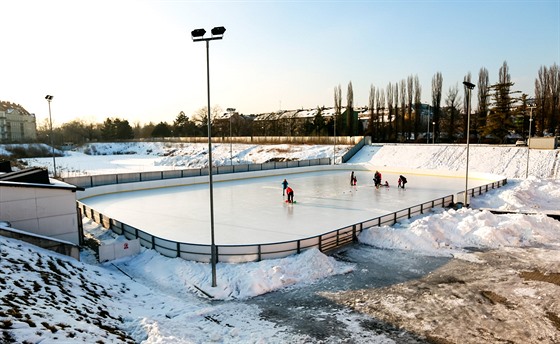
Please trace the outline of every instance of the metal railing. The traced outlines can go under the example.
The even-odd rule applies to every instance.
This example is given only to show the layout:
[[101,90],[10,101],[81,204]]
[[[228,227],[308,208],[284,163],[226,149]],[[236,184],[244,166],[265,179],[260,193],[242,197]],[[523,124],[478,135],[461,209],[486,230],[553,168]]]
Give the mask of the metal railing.
[[[64,182],[83,188],[89,188],[98,186],[148,181],[203,176],[208,175],[208,168],[199,168],[197,169],[185,169],[161,171],[138,172],[94,175],[71,177],[62,178]],[[256,164],[226,165],[213,167],[213,175],[267,170],[302,167],[325,165],[331,165],[331,158],[319,158],[315,159],[294,161],[271,162]]]
[[[256,261],[267,259],[280,258],[299,253],[310,248],[317,248],[322,252],[327,253],[357,241],[358,235],[365,229],[376,226],[390,226],[404,219],[423,214],[433,208],[453,205],[454,195],[449,195],[407,208],[376,217],[362,222],[356,223],[315,236],[289,241],[271,243],[238,245],[216,245],[218,261],[234,263]],[[120,235],[124,235],[128,239],[140,239],[140,244],[146,248],[153,249],[167,257],[175,257],[202,262],[209,262],[211,257],[210,245],[179,242],[161,238],[117,220],[104,215],[83,203],[78,201],[78,207],[83,215]],[[507,178],[499,181],[473,188],[468,190],[469,194],[475,196],[507,184]]]

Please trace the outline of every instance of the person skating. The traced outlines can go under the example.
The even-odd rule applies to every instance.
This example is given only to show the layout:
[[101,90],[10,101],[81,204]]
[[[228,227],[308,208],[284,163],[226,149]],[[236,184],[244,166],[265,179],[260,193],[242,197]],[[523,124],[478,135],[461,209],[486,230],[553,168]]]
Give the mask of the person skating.
[[406,182],[407,184],[407,179],[402,175],[400,175],[398,181],[398,186],[399,188],[403,188],[404,189],[405,187]]
[[286,189],[287,197],[287,202],[289,203],[293,203],[294,199],[294,192],[292,188],[288,186]]
[[286,179],[284,179],[282,183],[281,183],[283,187],[283,196],[285,196],[285,192],[288,186],[288,183]]
[[351,174],[350,180],[350,184],[351,186],[354,185],[354,180],[355,176],[354,175],[354,171],[352,171]]
[[379,188],[380,184],[381,184],[382,176],[380,172],[378,171],[376,171],[374,175],[374,184],[376,188]]

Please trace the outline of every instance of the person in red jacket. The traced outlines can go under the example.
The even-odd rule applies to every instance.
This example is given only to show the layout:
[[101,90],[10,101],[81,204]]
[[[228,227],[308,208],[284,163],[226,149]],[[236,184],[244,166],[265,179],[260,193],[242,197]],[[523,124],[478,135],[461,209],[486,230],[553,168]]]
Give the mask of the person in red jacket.
[[289,186],[286,189],[287,198],[287,202],[289,203],[293,203],[294,193],[293,189]]

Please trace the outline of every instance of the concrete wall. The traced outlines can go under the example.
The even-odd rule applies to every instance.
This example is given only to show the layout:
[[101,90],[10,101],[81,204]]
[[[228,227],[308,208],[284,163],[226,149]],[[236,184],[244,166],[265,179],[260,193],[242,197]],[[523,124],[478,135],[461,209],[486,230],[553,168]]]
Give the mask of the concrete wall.
[[0,225],[0,235],[9,238],[20,240],[45,249],[75,258],[76,260],[80,260],[80,256],[79,247],[73,243],[67,242],[29,233],[13,228]]
[[0,187],[0,219],[11,223],[13,227],[29,232],[70,242],[75,244],[79,244],[78,220],[76,210],[76,194],[70,190],[53,188],[43,188],[8,186],[4,185]]

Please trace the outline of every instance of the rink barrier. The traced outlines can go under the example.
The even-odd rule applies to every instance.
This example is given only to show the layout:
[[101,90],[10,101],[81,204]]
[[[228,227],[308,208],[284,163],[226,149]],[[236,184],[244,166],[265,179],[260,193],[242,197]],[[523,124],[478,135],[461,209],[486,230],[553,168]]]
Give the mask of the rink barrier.
[[[200,168],[198,169],[185,169],[161,171],[137,172],[110,174],[68,177],[62,178],[64,182],[77,186],[85,188],[90,188],[99,186],[141,182],[159,180],[206,176],[208,175],[208,168]],[[324,165],[329,165],[333,162],[331,158],[319,158],[315,159],[292,161],[270,162],[255,164],[227,165],[221,166],[214,166],[212,169],[212,175],[228,174],[233,173],[259,171],[279,169],[304,167]]]
[[[358,235],[365,229],[374,227],[391,226],[397,223],[401,220],[424,214],[434,208],[449,207],[453,205],[455,195],[450,195],[439,198],[364,221],[346,226],[315,236],[289,241],[270,243],[238,245],[216,245],[217,261],[228,263],[239,263],[286,257],[312,248],[316,248],[326,254],[358,241]],[[117,234],[125,236],[127,240],[139,239],[142,246],[155,250],[161,254],[168,257],[209,263],[211,259],[211,245],[180,242],[161,238],[150,234],[140,229],[104,215],[83,203],[77,200],[82,215],[101,225],[105,228],[110,229]],[[467,190],[470,195],[474,196],[479,195],[507,184],[507,179],[501,180]]]

